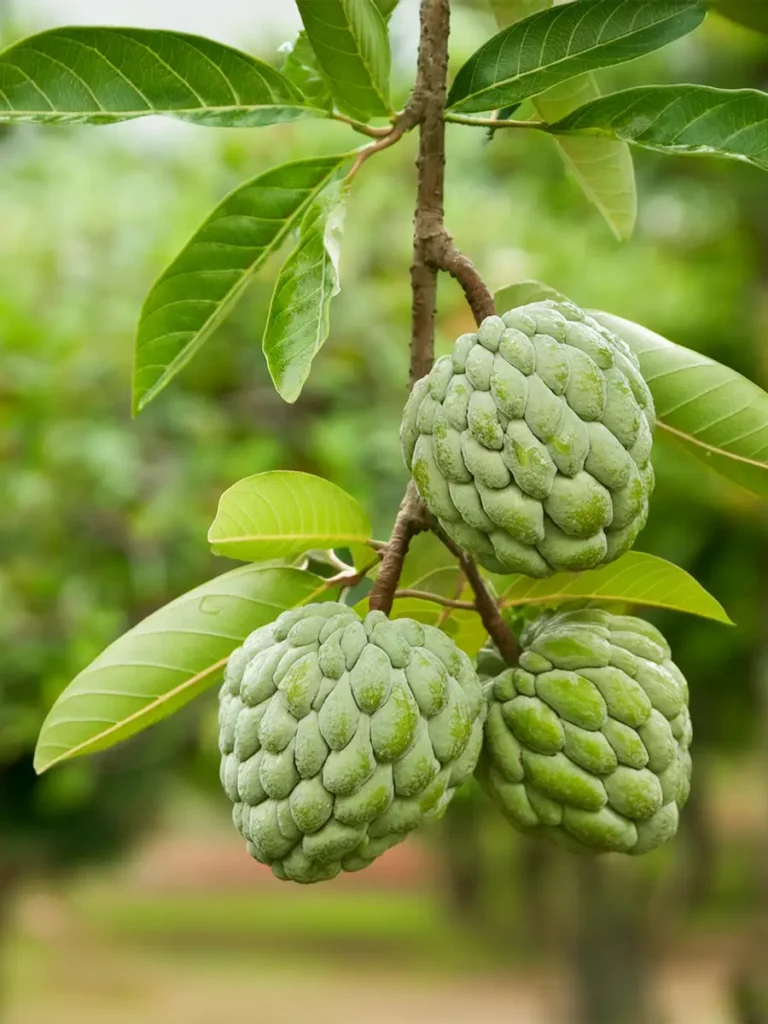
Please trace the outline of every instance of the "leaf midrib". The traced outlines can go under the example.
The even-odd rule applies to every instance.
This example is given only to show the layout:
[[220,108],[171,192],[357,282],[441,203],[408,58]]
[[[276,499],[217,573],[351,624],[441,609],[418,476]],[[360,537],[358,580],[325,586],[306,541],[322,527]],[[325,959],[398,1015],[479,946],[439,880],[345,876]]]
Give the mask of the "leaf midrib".
[[325,113],[319,108],[311,107],[305,104],[287,101],[269,102],[258,104],[209,105],[203,106],[171,108],[153,107],[127,111],[104,108],[69,110],[53,108],[49,111],[33,110],[22,110],[18,108],[0,109],[0,119],[5,120],[15,117],[34,117],[39,120],[48,117],[52,118],[89,116],[112,117],[127,120],[150,116],[185,116],[209,113],[251,112],[272,109],[294,109],[318,112],[321,116]]
[[337,533],[330,531],[315,532],[307,534],[292,533],[288,534],[266,534],[230,536],[220,540],[209,534],[209,542],[220,545],[258,541],[272,542],[279,541],[317,541],[318,539],[331,538],[359,543],[365,543],[370,539],[366,533],[359,534]]
[[[501,604],[502,608],[516,607],[522,605],[551,603],[561,600],[588,600],[615,601],[633,605],[657,608],[703,617],[722,624],[726,624],[725,619],[713,615],[708,612],[688,610],[680,606],[653,599],[636,598],[597,591],[593,593],[575,593],[566,591],[559,594],[550,594],[538,597],[502,600]],[[727,624],[733,624],[728,617]]]
[[702,448],[716,455],[726,458],[731,461],[737,461],[758,469],[768,472],[768,463],[752,459],[710,444],[701,440],[694,435],[687,433],[672,426],[662,420],[657,420],[657,427],[674,435],[687,442]]
[[[165,367],[165,371],[150,387],[134,397],[134,414],[141,412],[151,400],[157,396],[177,373],[196,355],[200,348],[221,323],[267,257],[281,245],[296,223],[301,219],[316,196],[330,181],[350,154],[343,154],[338,157],[327,173],[308,193],[284,224],[270,244],[264,247],[252,263],[241,271],[235,270],[240,276],[230,290],[218,301],[217,308],[196,334],[193,330],[189,334],[194,340],[179,352],[175,358]],[[165,307],[165,303],[145,316],[143,312],[139,324],[139,331],[148,318]],[[150,298],[159,285],[175,276],[163,274],[150,293]],[[137,344],[136,361],[142,346]],[[147,369],[142,365],[141,370]]]

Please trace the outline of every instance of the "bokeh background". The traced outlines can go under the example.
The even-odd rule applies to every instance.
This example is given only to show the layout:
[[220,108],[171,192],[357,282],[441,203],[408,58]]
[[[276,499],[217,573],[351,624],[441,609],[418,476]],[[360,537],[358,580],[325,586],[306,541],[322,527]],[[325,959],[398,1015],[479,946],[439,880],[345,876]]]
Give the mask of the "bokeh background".
[[[354,143],[344,126],[309,122],[247,131],[197,129],[159,120],[109,128],[18,129],[0,134],[0,645],[0,1013],[11,1024],[273,1022],[471,1024],[766,1024],[768,1013],[768,518],[765,506],[660,440],[652,516],[638,546],[688,567],[722,602],[738,625],[731,629],[681,616],[656,616],[691,684],[695,732],[695,788],[676,843],[638,862],[588,862],[518,839],[471,787],[435,832],[404,843],[365,873],[309,889],[282,885],[246,856],[218,787],[213,694],[122,748],[34,779],[30,756],[42,717],[61,689],[107,643],[146,613],[230,566],[209,553],[204,537],[221,491],[243,475],[279,467],[324,474],[359,496],[386,537],[405,481],[396,438],[407,364],[413,137],[382,154],[359,174],[349,206],[342,258],[342,292],[333,304],[331,336],[297,405],[284,406],[271,388],[259,345],[278,260],[262,270],[244,301],[177,381],[133,423],[128,412],[133,333],[141,301],[153,280],[215,203],[237,182],[285,160]],[[764,174],[750,166],[636,153],[642,212],[634,241],[621,246],[582,197],[548,138],[502,132],[489,145],[473,130],[450,126],[447,223],[494,287],[537,276],[584,304],[618,313],[721,360],[768,387],[768,196]],[[111,0],[5,0],[0,6],[3,40],[64,23],[127,23],[205,32],[273,60],[298,23],[292,3]],[[694,36],[602,77],[607,86],[687,80],[727,87],[768,87],[768,41],[713,16]],[[481,0],[455,6],[452,57],[455,67],[494,29]],[[404,0],[393,22],[398,90],[405,96],[413,63],[417,4]],[[449,280],[440,289],[439,342],[443,349],[471,323],[458,289]]]

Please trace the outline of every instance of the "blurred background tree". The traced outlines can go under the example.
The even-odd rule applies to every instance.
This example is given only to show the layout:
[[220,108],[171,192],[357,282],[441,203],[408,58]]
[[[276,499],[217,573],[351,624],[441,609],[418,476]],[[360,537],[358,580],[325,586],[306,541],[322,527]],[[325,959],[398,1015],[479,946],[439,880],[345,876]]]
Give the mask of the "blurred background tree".
[[[156,823],[182,792],[197,791],[223,824],[229,811],[217,794],[216,753],[207,749],[209,697],[177,722],[153,729],[141,744],[34,779],[30,755],[42,717],[62,687],[110,640],[154,608],[227,567],[208,553],[204,535],[222,490],[245,474],[291,467],[324,475],[361,497],[380,536],[387,532],[406,478],[395,432],[405,395],[409,310],[410,208],[391,197],[412,194],[414,139],[385,153],[365,168],[351,198],[342,255],[342,294],[335,300],[331,335],[299,403],[286,407],[272,390],[259,345],[270,296],[269,269],[254,282],[247,301],[170,388],[133,423],[128,412],[132,334],[147,287],[219,197],[243,176],[310,151],[332,151],[350,140],[344,127],[305,123],[254,131],[200,131],[136,126],[13,131],[0,139],[0,429],[4,506],[0,534],[0,638],[4,652],[0,713],[0,902],[31,874],[58,872],[121,849]],[[573,1018],[588,1024],[658,1024],[657,981],[661,962],[675,962],[691,935],[722,934],[732,977],[732,1015],[737,1024],[764,1024],[765,1004],[768,829],[766,818],[768,540],[765,506],[716,476],[692,472],[689,458],[661,437],[651,519],[637,546],[688,567],[723,603],[738,626],[730,630],[677,615],[657,616],[691,685],[695,735],[695,792],[678,842],[641,864],[589,866],[531,846],[510,832],[477,792],[469,792],[451,820],[447,859],[437,864],[435,886],[460,929],[505,954],[493,964],[568,963],[580,981]],[[634,241],[620,245],[585,201],[548,139],[498,135],[486,147],[474,132],[450,128],[447,223],[496,287],[527,276],[543,279],[584,305],[619,313],[768,384],[768,207],[761,173],[754,168],[637,153],[641,216]],[[728,87],[768,87],[767,38],[712,17],[703,32],[605,76],[612,86],[686,79]],[[491,32],[490,14],[478,2],[454,9],[453,62],[457,66]],[[443,349],[472,322],[457,286],[441,281],[439,335]]]

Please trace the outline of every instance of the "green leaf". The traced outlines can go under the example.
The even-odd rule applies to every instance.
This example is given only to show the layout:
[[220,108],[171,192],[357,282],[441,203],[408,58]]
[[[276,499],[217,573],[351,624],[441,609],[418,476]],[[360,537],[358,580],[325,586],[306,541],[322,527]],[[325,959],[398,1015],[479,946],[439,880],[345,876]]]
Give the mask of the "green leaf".
[[490,5],[500,29],[523,20],[553,5],[553,0],[490,0]]
[[333,100],[329,82],[318,65],[316,56],[306,33],[301,31],[293,44],[285,44],[285,58],[281,69],[282,73],[301,93],[305,102],[314,107],[327,111],[333,108]]
[[658,48],[692,31],[704,18],[706,11],[704,0],[580,0],[574,3],[543,11],[505,29],[482,46],[459,71],[448,96],[448,107],[464,113],[484,111],[515,103],[537,95],[562,82],[592,70],[628,61]]
[[247,477],[230,487],[221,497],[215,519],[209,530],[208,539],[214,553],[249,561],[292,557],[312,549],[348,548],[359,551],[371,537],[371,525],[365,512],[356,500],[336,485],[316,476],[297,472],[272,471]]
[[390,115],[389,82],[391,57],[387,28],[384,18],[373,0],[323,0],[322,5],[315,0],[297,0],[297,7],[320,66],[329,80],[336,103],[340,110],[355,118],[366,120],[373,115]]
[[134,413],[145,407],[189,361],[238,300],[257,268],[299,222],[318,194],[332,180],[350,154],[313,158],[286,164],[270,170],[239,187],[219,205],[153,287],[144,305],[137,335],[133,387]]
[[768,94],[754,90],[725,90],[693,85],[637,87],[603,97],[580,108],[548,128],[552,133],[585,132],[620,139],[652,149],[670,153],[717,155],[746,161],[768,170]]
[[631,551],[613,563],[599,569],[575,573],[561,573],[544,580],[536,580],[520,575],[495,577],[503,608],[534,604],[555,604],[563,601],[580,600],[617,601],[684,612],[732,625],[727,614],[717,600],[683,569],[653,555]]
[[609,314],[590,311],[598,321],[625,340],[639,358],[642,372],[652,392],[659,420],[658,429],[666,432],[693,454],[719,473],[756,495],[768,499],[768,394],[743,376],[701,354],[675,344],[639,325]]
[[298,90],[273,67],[243,52],[202,37],[174,32],[123,28],[73,27],[50,30],[21,41],[0,53],[0,122],[83,123],[107,124],[152,115],[164,115],[207,126],[242,127],[263,125],[290,120],[310,113]]
[[276,390],[286,402],[296,402],[308,377],[313,359],[328,336],[330,300],[339,292],[338,262],[340,238],[343,222],[345,190],[338,180],[323,191],[304,217],[298,243],[281,270],[273,294],[263,341],[263,348]]
[[375,4],[385,21],[389,20],[398,4],[400,0],[374,0]]
[[[621,241],[628,240],[633,234],[637,213],[637,196],[633,163],[630,149],[626,143],[618,140],[590,137],[585,138],[573,136],[555,138],[564,159],[587,197],[600,211],[616,238]],[[541,117],[548,122],[556,121],[589,101],[600,97],[600,91],[593,74],[589,73],[555,87],[534,99],[534,106]]]
[[496,307],[499,311],[506,312],[519,306],[548,299],[556,301],[571,301],[563,294],[547,285],[535,280],[526,280],[500,289],[494,294],[494,300]]
[[720,14],[733,21],[768,35],[768,4],[763,0],[714,0],[713,8]]
[[[286,54],[281,72],[300,91],[307,104],[329,112],[333,107],[333,99],[330,82],[321,69],[306,32],[301,30],[293,44],[288,43],[280,49]],[[385,21],[389,20],[400,0],[373,0]]]
[[274,620],[284,609],[331,597],[324,579],[298,569],[245,566],[211,580],[158,610],[113,643],[71,682],[55,703],[42,726],[35,754],[34,768],[39,774],[63,760],[107,749],[175,712],[217,681],[231,652],[254,630]]
[[399,580],[399,586],[404,588],[425,589],[425,581],[429,580],[441,582],[443,586],[433,591],[444,596],[453,596],[460,579],[461,571],[457,559],[433,533],[425,531],[412,538]]
[[[587,197],[602,214],[617,239],[626,241],[633,234],[637,211],[637,197],[633,164],[629,147],[623,142],[605,139],[583,139],[574,137],[555,139],[566,164],[570,169]],[[539,116],[549,122],[561,119],[575,109],[600,96],[600,90],[594,75],[588,73],[554,87],[532,101]],[[552,0],[490,0],[500,29],[506,27],[552,5]]]

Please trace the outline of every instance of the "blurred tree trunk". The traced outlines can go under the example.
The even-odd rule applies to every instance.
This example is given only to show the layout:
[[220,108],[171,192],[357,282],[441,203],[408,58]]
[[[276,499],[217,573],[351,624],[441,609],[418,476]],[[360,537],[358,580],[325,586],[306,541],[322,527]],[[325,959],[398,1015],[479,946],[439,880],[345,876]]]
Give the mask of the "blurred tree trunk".
[[577,920],[573,935],[572,964],[576,977],[576,1021],[580,1024],[658,1024],[662,1018],[655,1003],[655,947],[645,888],[630,870],[617,871],[611,862],[584,857],[576,859],[577,895]]
[[15,865],[0,862],[0,1019],[5,1017],[7,1006],[7,984],[5,954],[12,921],[13,910],[20,874]]
[[523,930],[527,942],[534,941],[539,951],[546,955],[555,952],[558,945],[557,936],[567,924],[563,917],[561,893],[562,879],[557,870],[562,862],[558,855],[559,851],[548,842],[522,837],[518,855],[519,861],[515,866],[520,881],[520,899]]
[[450,813],[443,818],[440,824],[441,854],[444,870],[446,896],[450,911],[459,922],[471,926],[482,924],[484,917],[483,886],[484,871],[480,834],[482,807],[473,797],[464,797],[455,801]]
[[747,933],[745,947],[733,981],[733,1001],[737,1024],[768,1024],[768,780],[768,695],[768,594],[764,600],[764,621],[766,625],[763,646],[756,668],[755,680],[759,718],[757,738],[758,750],[755,768],[763,782],[763,817],[761,830],[758,838],[755,905],[755,924]]
[[681,834],[687,855],[685,871],[680,873],[678,895],[681,904],[687,910],[704,905],[712,892],[717,862],[717,843],[715,829],[710,813],[710,792],[708,767],[706,763],[706,752],[702,751],[695,764],[695,781],[681,821]]

